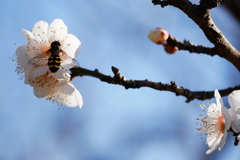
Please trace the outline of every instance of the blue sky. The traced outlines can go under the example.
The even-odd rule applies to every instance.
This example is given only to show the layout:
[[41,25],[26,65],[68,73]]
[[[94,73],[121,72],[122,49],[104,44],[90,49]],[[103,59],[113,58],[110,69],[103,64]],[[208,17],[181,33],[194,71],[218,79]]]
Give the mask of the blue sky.
[[[198,115],[204,113],[197,105],[204,102],[195,100],[190,103],[185,103],[185,97],[176,97],[173,93],[156,91],[148,88],[126,90],[121,86],[104,83],[92,77],[76,77],[73,82],[83,96],[84,104],[82,109],[76,108],[70,108],[58,109],[58,105],[53,107],[51,102],[35,97],[31,87],[24,84],[15,71],[15,66],[9,57],[13,56],[17,47],[14,43],[24,45],[25,41],[21,33],[22,28],[30,30],[37,21],[43,20],[51,23],[53,19],[59,18],[63,19],[70,33],[78,37],[82,43],[82,48],[80,54],[76,59],[82,67],[93,70],[97,68],[101,72],[111,76],[111,66],[116,66],[127,79],[137,79],[142,80],[147,79],[158,82],[168,83],[173,80],[179,85],[194,90],[207,90],[222,89],[239,84],[239,73],[229,62],[217,56],[212,57],[205,55],[191,54],[185,51],[181,51],[173,55],[166,54],[161,46],[153,44],[147,39],[148,32],[156,27],[163,27],[180,40],[186,39],[196,44],[212,46],[205,37],[203,33],[189,18],[176,8],[170,7],[163,8],[153,5],[150,0],[129,1],[87,0],[76,1],[70,0],[57,1],[3,0],[0,15],[2,22],[0,33],[2,38],[0,60],[0,68],[2,74],[1,83],[2,81],[0,108],[0,159],[9,160],[40,160],[44,159],[71,160],[143,160],[172,159],[189,160],[212,159],[216,158],[222,160],[230,157],[237,160],[240,155],[238,147],[233,147],[233,137],[229,133],[228,142],[221,152],[216,151],[210,156],[205,155],[208,146],[202,144],[203,140],[198,134],[195,123]],[[218,7],[211,12],[216,23],[233,45],[240,50],[238,40],[240,36],[239,25],[223,7]],[[210,102],[216,102],[213,98]],[[225,102],[227,108],[229,103]]]

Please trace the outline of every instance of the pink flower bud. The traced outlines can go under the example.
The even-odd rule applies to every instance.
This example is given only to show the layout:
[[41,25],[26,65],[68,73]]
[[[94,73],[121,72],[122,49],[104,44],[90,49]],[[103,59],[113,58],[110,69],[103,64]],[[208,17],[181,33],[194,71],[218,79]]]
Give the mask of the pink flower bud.
[[167,53],[172,54],[176,53],[178,51],[178,47],[177,46],[173,46],[167,43],[165,45],[164,43],[164,48]]
[[169,36],[169,34],[165,29],[158,27],[155,29],[150,31],[148,35],[148,37],[152,42],[157,44],[161,44],[165,43]]

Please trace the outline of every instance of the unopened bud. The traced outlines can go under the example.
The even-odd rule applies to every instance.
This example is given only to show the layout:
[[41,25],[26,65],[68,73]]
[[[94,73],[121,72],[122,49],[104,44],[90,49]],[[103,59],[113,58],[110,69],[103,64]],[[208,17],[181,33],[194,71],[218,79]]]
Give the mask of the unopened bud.
[[158,27],[155,29],[150,31],[148,35],[148,37],[152,42],[157,44],[161,44],[165,43],[169,36],[168,30],[167,32],[165,29]]
[[178,47],[177,46],[173,46],[167,43],[165,45],[164,43],[164,48],[167,53],[172,54],[176,53],[178,51]]

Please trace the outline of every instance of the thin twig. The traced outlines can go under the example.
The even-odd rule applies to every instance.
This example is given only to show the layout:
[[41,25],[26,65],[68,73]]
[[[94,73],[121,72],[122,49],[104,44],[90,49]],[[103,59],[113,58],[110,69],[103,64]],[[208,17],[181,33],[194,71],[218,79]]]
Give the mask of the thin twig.
[[196,45],[190,42],[191,41],[184,40],[184,42],[179,41],[178,39],[171,35],[170,35],[168,39],[167,38],[167,43],[173,46],[177,46],[179,50],[186,50],[190,52],[191,53],[200,53],[209,55],[214,56],[214,55],[218,55],[218,51],[214,48],[207,47],[202,45]]
[[[75,66],[75,67],[70,69],[72,79],[77,76],[89,76],[94,77],[104,82],[106,82],[112,84],[117,84],[125,87],[125,89],[129,89],[130,88],[135,89],[143,87],[148,87],[156,90],[163,91],[169,91],[174,93],[178,96],[180,95],[185,97],[187,98],[186,102],[190,102],[195,99],[202,100],[210,99],[214,97],[214,91],[207,91],[209,92],[201,91],[191,91],[188,89],[177,85],[176,82],[172,81],[169,83],[155,82],[145,79],[147,80],[129,80],[127,79],[121,74],[119,69],[115,67],[112,67],[112,71],[114,75],[115,76],[106,75],[100,72],[96,69],[93,71],[83,68],[79,66]],[[223,90],[219,90],[221,96],[225,96],[231,93],[233,90],[240,89],[240,86],[237,86],[233,88],[228,88]]]
[[220,30],[215,24],[210,14],[210,9],[217,6],[221,3],[221,0],[201,0],[201,4],[199,5],[192,4],[190,1],[186,0],[154,0],[152,1],[154,5],[158,4],[162,6],[166,6],[165,4],[173,6],[179,9],[183,12],[199,26],[206,36],[209,41],[213,44],[214,44],[215,51],[220,57],[224,58],[230,62],[240,71],[240,54],[238,50],[234,47],[232,45]]

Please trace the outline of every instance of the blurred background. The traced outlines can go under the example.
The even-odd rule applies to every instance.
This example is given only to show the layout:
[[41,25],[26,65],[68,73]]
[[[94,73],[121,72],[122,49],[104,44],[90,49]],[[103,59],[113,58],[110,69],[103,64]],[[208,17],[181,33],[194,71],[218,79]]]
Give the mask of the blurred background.
[[[76,59],[82,67],[93,70],[97,69],[104,74],[112,75],[111,66],[117,67],[126,78],[140,80],[148,79],[153,81],[167,83],[174,80],[179,85],[195,91],[222,89],[239,85],[240,79],[238,70],[229,62],[217,56],[212,57],[205,55],[190,53],[186,51],[180,51],[173,55],[166,54],[163,47],[152,43],[147,37],[149,31],[157,27],[163,27],[182,42],[185,38],[198,45],[212,46],[197,25],[178,9],[170,6],[163,8],[153,5],[151,0],[142,0],[134,1],[124,0],[118,1],[100,0],[85,0],[77,1],[73,0],[51,1],[20,0],[22,1],[3,0],[0,12],[1,25],[0,34],[2,39],[0,45],[0,69],[2,74],[1,78],[0,101],[0,160],[148,160],[170,160],[174,159],[183,160],[239,159],[240,155],[239,148],[233,145],[234,138],[230,132],[228,136],[227,143],[221,152],[217,151],[210,155],[206,155],[207,145],[203,145],[204,140],[200,137],[195,123],[199,115],[204,113],[198,105],[206,102],[196,100],[189,103],[185,103],[186,98],[164,91],[157,91],[149,88],[133,89],[126,90],[121,86],[104,83],[97,79],[90,77],[77,77],[72,81],[83,96],[84,104],[82,109],[66,107],[62,109],[48,101],[34,96],[32,87],[25,85],[15,71],[16,67],[14,62],[9,58],[13,56],[17,47],[14,43],[25,45],[26,43],[21,33],[22,28],[30,30],[37,21],[44,20],[50,24],[55,18],[61,18],[68,27],[68,32],[78,37],[82,43],[82,48],[80,54]],[[240,24],[225,7],[221,6],[211,11],[212,16],[218,26],[233,45],[239,50]],[[225,105],[229,107],[226,96],[224,98]],[[209,101],[215,102],[215,98]]]

